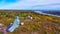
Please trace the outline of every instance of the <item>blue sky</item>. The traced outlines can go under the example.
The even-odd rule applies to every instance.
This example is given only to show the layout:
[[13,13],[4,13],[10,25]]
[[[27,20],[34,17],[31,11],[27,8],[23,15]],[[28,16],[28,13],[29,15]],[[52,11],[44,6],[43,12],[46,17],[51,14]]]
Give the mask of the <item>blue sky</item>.
[[0,0],[0,10],[8,9],[9,10],[16,10],[14,9],[19,10],[60,10],[60,0]]

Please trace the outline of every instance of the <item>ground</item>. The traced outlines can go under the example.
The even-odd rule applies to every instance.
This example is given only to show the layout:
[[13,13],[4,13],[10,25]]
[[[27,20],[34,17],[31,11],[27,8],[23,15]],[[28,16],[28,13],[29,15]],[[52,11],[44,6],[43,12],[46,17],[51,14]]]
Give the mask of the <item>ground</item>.
[[[14,32],[10,33],[7,34],[60,34],[60,18],[55,17],[51,16],[44,15],[35,13],[30,11],[31,12],[24,10],[26,11],[0,11],[0,22],[5,24],[5,26],[7,26],[11,23],[13,23],[15,16],[19,16],[20,21],[24,23],[24,25],[20,25]],[[27,15],[28,16],[32,16],[33,19],[29,20],[30,21],[26,20]]]

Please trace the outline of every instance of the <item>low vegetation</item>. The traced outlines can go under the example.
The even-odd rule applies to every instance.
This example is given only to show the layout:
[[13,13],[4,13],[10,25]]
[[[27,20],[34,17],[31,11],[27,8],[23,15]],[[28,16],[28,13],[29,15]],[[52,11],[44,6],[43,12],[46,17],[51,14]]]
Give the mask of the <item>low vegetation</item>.
[[[0,14],[0,21],[2,24],[3,22],[5,26],[7,26],[11,23],[13,23],[15,16],[19,16],[20,21],[25,23],[23,24],[25,25],[20,25],[14,32],[10,33],[7,34],[60,34],[60,18],[55,17],[51,16],[44,15],[35,13],[34,12],[24,11],[1,11]],[[26,21],[26,17],[28,16],[32,16],[33,19],[29,21]]]

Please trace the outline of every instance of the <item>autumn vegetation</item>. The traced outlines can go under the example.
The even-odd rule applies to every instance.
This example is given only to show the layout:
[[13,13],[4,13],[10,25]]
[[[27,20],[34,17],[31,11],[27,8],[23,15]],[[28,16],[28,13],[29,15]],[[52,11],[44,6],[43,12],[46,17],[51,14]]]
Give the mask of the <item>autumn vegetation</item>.
[[[3,22],[5,26],[7,26],[11,23],[13,23],[15,16],[19,16],[20,21],[25,23],[23,24],[25,25],[20,25],[14,32],[10,33],[8,31],[8,34],[60,34],[60,18],[51,16],[44,15],[32,12],[33,11],[25,11],[27,10],[23,11],[9,11],[5,10],[7,11],[0,11],[0,21],[2,24]],[[27,16],[32,16],[33,19],[29,21],[25,21]]]

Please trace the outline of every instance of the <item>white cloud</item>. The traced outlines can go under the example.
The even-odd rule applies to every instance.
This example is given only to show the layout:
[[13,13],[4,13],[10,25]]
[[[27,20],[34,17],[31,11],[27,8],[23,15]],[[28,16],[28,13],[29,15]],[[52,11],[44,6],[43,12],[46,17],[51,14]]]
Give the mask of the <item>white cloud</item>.
[[60,6],[60,0],[21,0],[21,1],[7,5],[0,7],[0,9],[34,9],[47,8],[59,8]]

